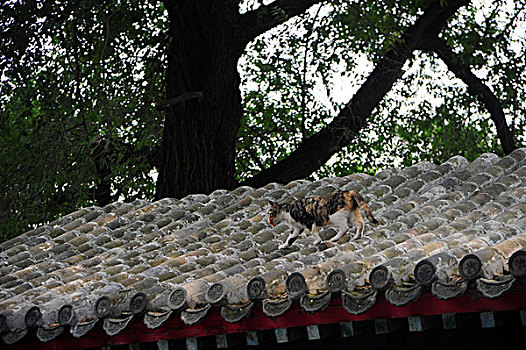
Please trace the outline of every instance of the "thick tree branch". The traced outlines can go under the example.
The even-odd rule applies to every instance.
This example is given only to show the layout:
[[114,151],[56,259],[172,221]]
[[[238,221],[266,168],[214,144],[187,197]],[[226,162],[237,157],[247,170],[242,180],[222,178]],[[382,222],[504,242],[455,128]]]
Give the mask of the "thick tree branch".
[[333,121],[325,128],[303,141],[297,149],[284,159],[247,180],[242,184],[257,187],[272,182],[286,183],[295,179],[306,177],[325,163],[333,155],[351,142],[360,131],[372,112],[402,73],[402,68],[404,64],[425,37],[438,34],[445,23],[459,8],[469,3],[469,1],[455,0],[449,0],[444,6],[440,5],[441,1],[434,1],[415,22],[402,36],[400,41],[390,50],[384,56],[378,63],[366,81]]
[[276,0],[267,5],[263,5],[256,9],[241,15],[239,23],[242,25],[243,40],[245,44],[252,40],[261,34],[286,21],[291,18],[302,14],[315,4],[320,3],[327,0]]
[[496,127],[498,136],[505,154],[508,154],[517,148],[513,135],[506,121],[504,112],[498,99],[489,87],[470,70],[469,66],[463,63],[455,54],[445,41],[437,37],[434,37],[422,42],[422,49],[428,51],[432,51],[436,53],[440,59],[442,59],[449,69],[468,86],[468,92],[472,95],[476,96],[485,106],[489,112],[492,119]]

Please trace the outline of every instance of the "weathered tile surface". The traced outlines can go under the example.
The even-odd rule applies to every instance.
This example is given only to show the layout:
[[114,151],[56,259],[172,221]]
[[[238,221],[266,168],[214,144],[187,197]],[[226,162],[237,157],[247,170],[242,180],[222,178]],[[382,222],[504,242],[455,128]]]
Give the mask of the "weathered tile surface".
[[[283,186],[273,183],[258,189],[243,187],[231,191],[219,190],[207,195],[191,195],[181,199],[165,199],[155,202],[113,203],[102,208],[96,207],[84,208],[6,242],[0,244],[0,333],[5,343],[11,344],[23,338],[30,328],[37,328],[37,336],[43,341],[51,340],[68,330],[76,337],[86,335],[100,319],[106,334],[113,335],[125,329],[134,317],[142,317],[149,328],[156,328],[172,317],[180,317],[188,326],[200,322],[212,307],[221,308],[221,316],[228,322],[237,323],[259,307],[269,316],[280,316],[296,301],[309,313],[326,308],[335,292],[341,294],[343,307],[351,314],[365,313],[375,304],[378,293],[384,293],[387,300],[395,306],[407,305],[419,298],[423,291],[429,289],[440,299],[453,299],[464,293],[470,284],[486,297],[498,298],[526,275],[526,149],[520,149],[503,158],[486,153],[472,163],[457,155],[439,166],[424,162],[403,170],[389,169],[372,176],[361,174],[315,181],[298,180]],[[381,224],[376,227],[366,225],[366,235],[359,240],[313,245],[311,234],[303,234],[291,248],[281,250],[277,248],[289,234],[289,228],[285,222],[271,229],[266,223],[267,200],[284,201],[351,188],[363,194]],[[327,226],[320,233],[327,240],[337,232]],[[415,329],[421,326],[416,317]]]

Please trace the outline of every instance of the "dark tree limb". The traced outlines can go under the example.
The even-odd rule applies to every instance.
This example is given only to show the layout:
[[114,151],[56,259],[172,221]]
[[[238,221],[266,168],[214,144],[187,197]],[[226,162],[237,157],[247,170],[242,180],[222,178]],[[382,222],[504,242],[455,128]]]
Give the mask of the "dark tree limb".
[[130,162],[137,164],[142,164],[146,163],[150,164],[151,168],[158,167],[160,162],[159,151],[159,147],[150,147],[144,146],[137,150],[134,145],[130,144],[118,139],[99,136],[91,141],[90,154],[95,167],[95,185],[93,189],[93,198],[99,206],[103,206],[109,203],[115,199],[111,194],[112,184],[112,177],[113,171],[112,167]]
[[415,23],[406,30],[399,42],[380,59],[375,68],[354,96],[327,127],[303,141],[296,150],[282,160],[245,181],[241,184],[257,187],[270,182],[286,183],[299,178],[304,178],[327,162],[329,158],[351,142],[360,131],[372,112],[390,89],[394,83],[402,74],[402,68],[404,64],[416,48],[421,46],[421,41],[437,35],[449,18],[461,7],[467,5],[470,1],[454,0],[449,0],[442,6],[440,1],[434,1],[415,22]]
[[506,121],[504,112],[500,102],[490,88],[470,70],[469,66],[463,63],[455,54],[445,41],[437,37],[434,37],[422,42],[422,50],[431,51],[435,52],[438,56],[456,76],[462,80],[468,87],[468,92],[472,95],[477,97],[484,105],[490,114],[492,120],[495,124],[497,131],[497,135],[501,143],[504,153],[508,154],[517,148],[513,135]]
[[239,16],[239,23],[242,27],[241,32],[243,36],[242,40],[245,44],[269,30],[293,17],[302,14],[315,4],[323,2],[325,0],[276,0],[267,5],[263,5],[254,10],[248,12]]

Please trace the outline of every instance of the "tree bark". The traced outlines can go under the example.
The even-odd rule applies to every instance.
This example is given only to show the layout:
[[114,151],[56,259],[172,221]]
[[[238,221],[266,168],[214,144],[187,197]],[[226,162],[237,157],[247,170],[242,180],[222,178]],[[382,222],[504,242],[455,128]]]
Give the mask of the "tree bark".
[[428,51],[432,51],[436,53],[440,59],[442,59],[449,69],[468,86],[468,92],[472,95],[477,97],[485,106],[490,114],[492,120],[495,124],[497,131],[497,135],[501,143],[502,149],[506,155],[510,153],[517,148],[513,135],[506,121],[504,112],[502,108],[501,103],[489,87],[471,71],[469,67],[460,61],[445,41],[437,37],[434,37],[422,42],[422,49]]
[[434,1],[416,21],[413,25],[406,30],[399,43],[386,53],[364,83],[353,97],[328,126],[301,143],[297,149],[284,159],[243,182],[242,184],[257,187],[262,186],[270,182],[286,183],[307,176],[324,164],[336,153],[349,143],[360,131],[374,109],[396,81],[402,74],[403,65],[417,47],[421,46],[421,42],[433,36],[437,36],[443,26],[447,21],[460,7],[467,5],[470,1],[450,0],[442,6],[440,1]]

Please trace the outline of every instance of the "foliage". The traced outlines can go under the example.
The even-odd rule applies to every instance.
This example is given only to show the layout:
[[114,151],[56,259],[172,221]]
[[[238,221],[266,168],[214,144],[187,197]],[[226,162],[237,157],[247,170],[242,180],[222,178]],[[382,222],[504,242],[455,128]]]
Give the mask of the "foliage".
[[111,167],[112,198],[116,200],[121,196],[129,200],[138,197],[151,197],[154,189],[150,173],[153,167],[142,157],[129,157],[145,147],[152,147],[159,142],[163,116],[152,107],[162,101],[163,72],[166,19],[161,6],[131,0],[103,2],[87,0],[79,2],[57,2],[37,1],[5,3],[0,10],[0,27],[4,31],[1,39],[0,126],[0,219],[0,240],[28,229],[34,223],[48,221],[75,208],[94,203],[94,189],[102,179],[95,173],[93,144],[104,137],[104,147],[115,150],[102,161]]

